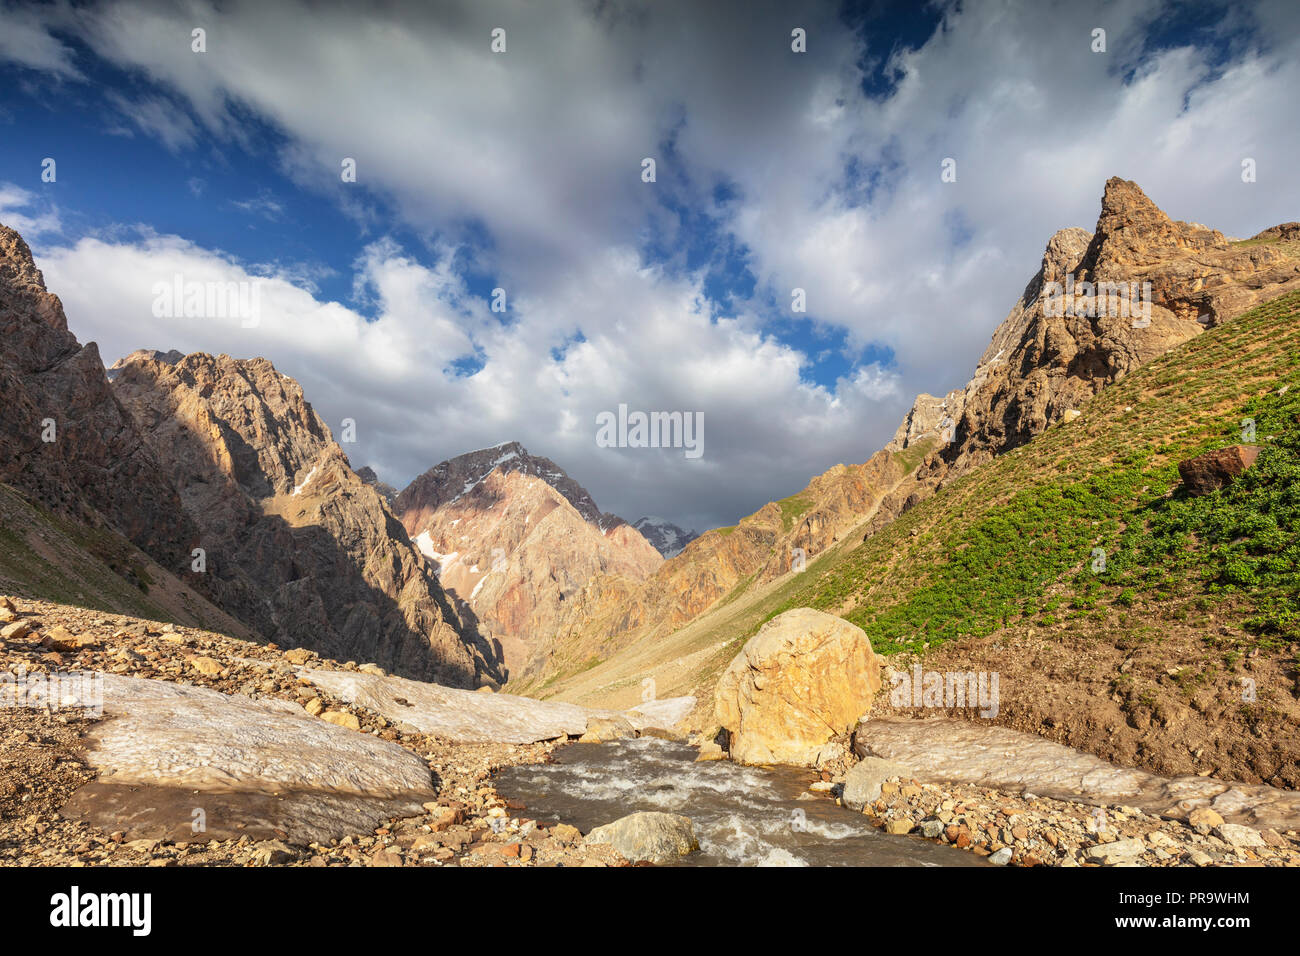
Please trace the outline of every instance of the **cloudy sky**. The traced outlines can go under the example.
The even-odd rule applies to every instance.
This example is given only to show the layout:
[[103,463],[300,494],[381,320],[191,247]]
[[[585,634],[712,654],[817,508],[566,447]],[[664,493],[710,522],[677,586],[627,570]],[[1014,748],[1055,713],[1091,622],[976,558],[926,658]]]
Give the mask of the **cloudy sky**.
[[[0,0],[0,221],[24,233],[80,340],[97,342],[106,364],[139,347],[265,356],[297,380],[338,437],[344,418],[357,422],[350,457],[398,487],[443,458],[511,439],[556,460],[607,508],[631,519],[653,513],[698,529],[730,523],[838,462],[861,462],[889,438],[916,392],[941,393],[964,383],[1058,227],[1094,226],[1105,179],[1133,178],[1171,215],[1242,236],[1299,216],[1300,7],[1295,3],[993,2],[886,4],[571,0],[389,4],[370,18],[330,4],[220,2],[9,5]],[[618,408],[703,413],[705,453],[596,446],[596,415]],[[154,315],[157,282],[259,281],[259,321]],[[1244,158],[1255,159],[1257,182],[1241,182]],[[806,312],[792,311],[793,289],[805,290]],[[792,50],[793,30],[805,31],[806,53]],[[956,160],[956,182],[940,178],[947,158]],[[356,182],[344,182],[343,160],[355,160]],[[490,308],[496,288],[505,291],[505,312]],[[643,181],[644,159],[655,160],[655,182]]]

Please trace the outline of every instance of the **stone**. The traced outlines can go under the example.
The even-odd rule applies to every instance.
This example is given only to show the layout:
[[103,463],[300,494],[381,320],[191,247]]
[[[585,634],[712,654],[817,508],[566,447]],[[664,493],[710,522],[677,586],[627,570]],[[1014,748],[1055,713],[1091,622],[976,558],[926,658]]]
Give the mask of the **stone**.
[[553,838],[562,843],[571,844],[576,843],[582,839],[582,834],[576,827],[563,823],[558,823],[549,829],[549,833]]
[[1203,807],[1192,810],[1188,816],[1188,823],[1195,828],[1203,827],[1210,829],[1220,826],[1224,823],[1223,817],[1213,809]]
[[1138,839],[1125,839],[1088,848],[1086,854],[1089,859],[1109,865],[1135,860],[1145,852],[1146,848],[1142,840]]
[[283,656],[286,661],[292,664],[301,666],[306,664],[315,656],[312,652],[305,648],[293,648],[284,652]]
[[356,731],[360,731],[360,724],[356,715],[343,711],[330,711],[321,715],[321,719],[337,726]]
[[1003,847],[990,855],[988,859],[990,863],[1000,866],[1004,866],[1008,864],[1012,857],[1012,850],[1008,847]]
[[0,638],[9,641],[20,640],[28,636],[32,633],[29,624],[25,621],[20,620],[11,623],[0,629]]
[[1265,840],[1257,830],[1247,826],[1235,824],[1223,823],[1214,828],[1215,835],[1231,846],[1244,848],[1249,847],[1265,847]]
[[250,859],[255,865],[266,866],[279,865],[290,862],[296,859],[296,853],[281,841],[277,840],[260,842],[254,850]]
[[596,716],[588,719],[585,732],[579,739],[580,742],[595,743],[606,742],[635,736],[636,732],[629,721],[622,717],[604,717]]
[[893,762],[874,757],[866,757],[852,767],[846,775],[842,799],[845,806],[859,811],[866,805],[873,802],[881,796],[883,783],[892,777],[910,777],[909,773],[905,767]]
[[609,844],[630,862],[647,861],[660,864],[676,862],[679,858],[698,849],[698,841],[695,836],[692,822],[689,818],[675,814],[650,811],[634,813],[594,829],[586,836],[586,844]]
[[194,658],[189,662],[191,667],[198,672],[206,676],[218,676],[224,668],[221,663],[210,657],[203,656]]
[[922,836],[928,839],[938,839],[942,836],[944,829],[944,824],[941,820],[935,819],[923,821],[920,825],[919,831]]
[[387,675],[384,669],[373,663],[367,663],[362,665],[358,668],[359,672],[382,677]]
[[726,752],[721,746],[711,741],[704,741],[699,746],[699,752],[695,762],[701,762],[722,760],[726,759]]
[[850,732],[881,687],[880,664],[864,631],[849,622],[809,607],[789,610],[765,624],[745,645],[721,677],[715,690],[715,713],[720,724],[729,732],[731,760],[744,764],[784,764],[813,767],[832,738]]
[[884,828],[887,833],[898,835],[909,834],[912,830],[914,825],[910,819],[902,818],[904,819],[895,819],[887,821]]
[[319,716],[323,711],[324,705],[320,698],[314,697],[307,701],[304,705],[304,709],[310,716]]
[[438,805],[431,807],[427,804],[425,809],[429,810],[431,818],[429,822],[430,829],[435,833],[441,833],[463,822],[464,816],[463,810],[457,807]]
[[1234,445],[1226,448],[1213,450],[1179,463],[1177,467],[1185,488],[1191,496],[1202,496],[1217,491],[1233,481],[1253,465],[1261,450],[1259,446],[1249,445]]

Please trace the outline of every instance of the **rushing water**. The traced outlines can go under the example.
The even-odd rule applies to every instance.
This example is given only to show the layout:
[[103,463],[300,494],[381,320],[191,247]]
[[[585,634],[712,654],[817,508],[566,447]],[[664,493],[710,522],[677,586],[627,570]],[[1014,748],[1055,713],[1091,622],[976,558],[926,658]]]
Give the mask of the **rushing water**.
[[525,802],[530,817],[568,822],[584,832],[636,811],[666,811],[691,818],[701,850],[682,859],[683,865],[847,866],[966,866],[986,864],[971,854],[908,836],[892,836],[875,829],[860,815],[836,806],[833,800],[807,792],[811,772],[788,768],[749,768],[722,761],[696,763],[694,748],[651,737],[600,744],[572,744],[556,751],[553,764],[509,767],[497,774],[496,786],[501,795]]

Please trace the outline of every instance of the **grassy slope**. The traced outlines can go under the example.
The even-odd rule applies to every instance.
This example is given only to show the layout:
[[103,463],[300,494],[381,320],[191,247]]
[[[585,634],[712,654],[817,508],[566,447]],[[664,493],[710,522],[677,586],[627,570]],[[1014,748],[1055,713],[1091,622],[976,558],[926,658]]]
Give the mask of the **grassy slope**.
[[[555,687],[557,697],[634,704],[643,677],[654,676],[659,696],[709,689],[720,670],[764,621],[791,607],[813,606],[844,615],[865,628],[883,652],[923,648],[1032,619],[1048,624],[1068,617],[1100,617],[1114,610],[1123,626],[1138,627],[1161,605],[1198,593],[1201,605],[1248,622],[1261,645],[1276,647],[1296,639],[1297,564],[1295,483],[1300,447],[1300,293],[1273,301],[1206,333],[1106,389],[1083,407],[1083,418],[1053,427],[1039,438],[957,481],[863,542],[857,533],[811,562],[804,574],[792,574],[720,607],[655,645],[631,647]],[[1177,491],[1176,462],[1200,451],[1240,442],[1241,420],[1253,416],[1263,452],[1251,475],[1235,487],[1200,500]],[[1092,573],[1095,547],[1106,553],[1106,572]]]

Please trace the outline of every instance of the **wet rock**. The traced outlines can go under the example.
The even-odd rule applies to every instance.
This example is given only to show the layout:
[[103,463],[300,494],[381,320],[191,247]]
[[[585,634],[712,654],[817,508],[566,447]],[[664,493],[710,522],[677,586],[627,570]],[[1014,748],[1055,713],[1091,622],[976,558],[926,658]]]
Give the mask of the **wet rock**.
[[676,814],[657,812],[637,812],[592,830],[585,839],[588,844],[610,844],[626,859],[633,862],[646,861],[662,864],[676,862],[680,857],[699,849],[691,819]]
[[905,767],[893,762],[873,757],[867,757],[850,769],[845,779],[842,799],[845,806],[855,810],[860,810],[867,804],[873,802],[881,796],[882,784],[891,777],[906,777],[910,776]]
[[636,731],[625,717],[592,717],[588,719],[585,732],[580,738],[580,742],[599,743],[636,736]]

